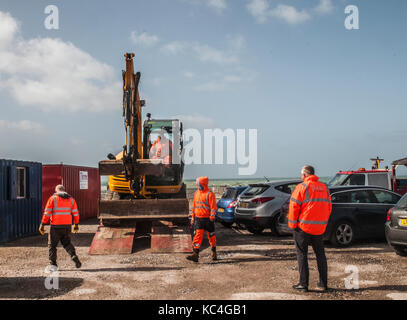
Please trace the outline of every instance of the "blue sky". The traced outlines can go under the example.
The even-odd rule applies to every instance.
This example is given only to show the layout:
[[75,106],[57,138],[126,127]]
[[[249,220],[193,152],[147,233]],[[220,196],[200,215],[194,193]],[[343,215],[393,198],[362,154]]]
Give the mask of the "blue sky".
[[[64,163],[96,166],[109,152],[116,151],[124,144],[124,132],[121,114],[121,71],[124,65],[123,54],[127,51],[136,53],[136,68],[142,72],[141,94],[147,101],[147,110],[158,118],[181,117],[188,127],[207,128],[258,129],[258,170],[252,177],[297,177],[302,164],[313,164],[321,176],[330,176],[338,170],[370,165],[368,158],[379,155],[389,161],[407,156],[406,106],[407,44],[405,40],[407,5],[406,1],[332,0],[146,0],[111,2],[90,1],[1,1],[0,7],[0,158],[33,160],[45,163]],[[194,165],[186,168],[186,178],[202,175],[220,178],[237,177],[237,166],[225,165],[200,166]],[[44,26],[44,7],[54,3],[59,9],[59,30],[47,30]],[[345,7],[350,4],[359,6],[360,30],[345,30]]]

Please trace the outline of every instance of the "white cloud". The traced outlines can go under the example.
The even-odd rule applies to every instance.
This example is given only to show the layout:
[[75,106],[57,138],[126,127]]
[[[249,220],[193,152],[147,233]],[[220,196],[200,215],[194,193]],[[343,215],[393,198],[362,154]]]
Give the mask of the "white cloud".
[[204,83],[195,87],[194,89],[199,92],[218,92],[225,91],[231,89],[234,85],[242,82],[243,78],[239,76],[233,75],[227,75],[209,82]]
[[321,14],[328,14],[333,12],[334,8],[332,1],[333,0],[320,0],[320,3],[316,6],[314,10],[318,13]]
[[331,0],[319,0],[319,4],[314,8],[310,9],[306,9],[300,10],[293,6],[283,4],[279,4],[272,8],[270,6],[268,0],[248,0],[247,8],[250,14],[260,23],[265,23],[269,18],[273,18],[281,20],[289,24],[294,25],[300,24],[305,22],[311,19],[313,13],[324,14],[328,14],[333,11],[334,7]]
[[30,133],[35,132],[42,132],[44,129],[43,125],[39,123],[28,120],[14,121],[0,120],[0,129],[10,130],[23,131],[30,131]]
[[248,3],[247,7],[250,13],[255,17],[258,22],[262,23],[266,22],[267,19],[269,15],[269,5],[267,0],[252,0]]
[[176,41],[170,42],[166,44],[161,47],[161,51],[165,53],[174,55],[182,53],[185,54],[185,53],[194,54],[196,58],[203,62],[214,63],[220,65],[226,65],[237,64],[239,61],[238,52],[242,50],[245,45],[245,40],[243,36],[239,35],[235,36],[228,36],[228,45],[226,49],[221,49],[215,48],[207,44],[196,42],[186,42]]
[[78,48],[74,44],[57,39],[39,37],[27,40],[23,39],[20,35],[19,23],[8,14],[0,11],[0,89],[6,90],[20,105],[37,107],[45,111],[59,111],[63,112],[83,109],[91,111],[97,111],[120,108],[120,99],[121,85],[116,76],[116,71],[110,66],[100,62],[86,52]]
[[183,42],[175,41],[174,41],[164,45],[161,49],[162,51],[168,54],[173,54],[173,55],[181,53],[183,53],[188,46],[188,44]]
[[213,8],[219,12],[221,12],[228,7],[227,6],[226,0],[208,0],[208,6]]
[[132,31],[130,37],[130,38],[135,45],[145,47],[151,47],[155,45],[159,42],[159,38],[155,35],[149,35],[148,33],[144,32],[140,33],[136,31]]
[[231,36],[230,35],[227,37],[228,39],[229,46],[232,51],[239,51],[245,48],[246,44],[246,40],[245,39],[242,35],[239,35]]
[[293,6],[283,5],[279,4],[276,8],[271,10],[269,14],[273,17],[278,18],[285,21],[286,22],[293,25],[305,22],[311,18],[310,14],[305,11],[306,10],[299,11],[294,7]]
[[184,2],[187,2],[191,4],[204,4],[210,8],[214,9],[217,13],[222,13],[227,7],[227,0],[184,0]]
[[191,78],[195,77],[195,74],[192,72],[186,71],[182,74],[187,78]]
[[166,80],[162,77],[156,77],[151,80],[152,85],[157,86],[159,86]]
[[198,56],[199,60],[203,61],[204,62],[212,62],[218,64],[233,64],[238,62],[238,58],[234,54],[227,52],[222,51],[205,44],[203,44],[197,43],[193,45],[193,49]]
[[0,33],[0,48],[7,47],[11,42],[14,38],[18,30],[18,23],[9,13],[5,13],[0,11],[0,26],[1,24]]

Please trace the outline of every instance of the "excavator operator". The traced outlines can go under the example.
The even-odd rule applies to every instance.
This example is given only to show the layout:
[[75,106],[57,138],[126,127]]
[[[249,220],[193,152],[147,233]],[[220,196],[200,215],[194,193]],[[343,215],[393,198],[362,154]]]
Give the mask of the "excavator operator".
[[164,134],[160,133],[157,138],[154,142],[150,150],[150,159],[160,159],[164,160],[164,164],[168,165],[172,163],[172,148],[173,146],[171,140],[167,139]]

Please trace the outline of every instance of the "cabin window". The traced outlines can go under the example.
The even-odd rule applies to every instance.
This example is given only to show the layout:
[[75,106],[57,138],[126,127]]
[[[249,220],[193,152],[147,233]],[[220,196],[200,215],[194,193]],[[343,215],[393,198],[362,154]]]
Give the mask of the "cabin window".
[[369,181],[369,185],[373,186],[377,186],[385,188],[389,188],[388,174],[369,174],[368,177]]
[[27,171],[25,167],[17,167],[17,199],[23,199],[27,197],[27,176],[26,171]]

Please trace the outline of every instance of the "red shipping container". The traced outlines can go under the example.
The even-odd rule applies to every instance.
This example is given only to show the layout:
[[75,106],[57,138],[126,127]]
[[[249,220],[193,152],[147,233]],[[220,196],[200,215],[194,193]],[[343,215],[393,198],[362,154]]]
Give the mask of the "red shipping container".
[[67,193],[74,197],[77,203],[80,214],[80,220],[85,220],[91,218],[97,217],[98,209],[98,201],[100,197],[100,180],[98,168],[75,166],[61,164],[57,165],[42,165],[42,207],[44,208],[49,197],[54,194],[56,185],[61,184],[65,186]]

